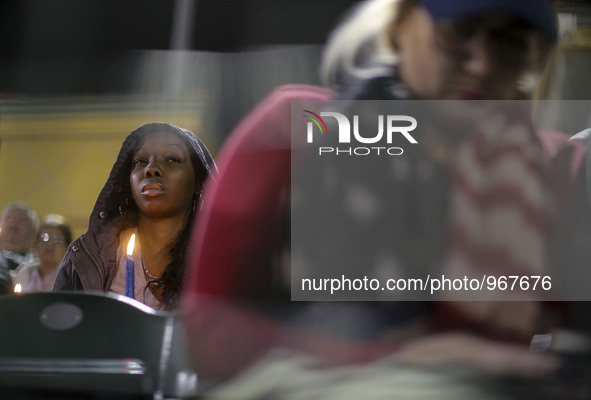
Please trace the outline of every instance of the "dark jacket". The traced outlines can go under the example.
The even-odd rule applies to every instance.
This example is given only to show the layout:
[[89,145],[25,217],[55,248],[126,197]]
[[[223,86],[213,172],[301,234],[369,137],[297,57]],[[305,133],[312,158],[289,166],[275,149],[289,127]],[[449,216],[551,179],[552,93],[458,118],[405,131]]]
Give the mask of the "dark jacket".
[[206,177],[217,171],[213,158],[203,143],[190,131],[165,123],[149,123],[141,126],[129,134],[123,143],[108,179],[100,193],[90,217],[87,231],[71,243],[67,252],[62,261],[54,286],[53,291],[65,290],[108,291],[114,278],[117,266],[117,250],[119,243],[119,233],[130,226],[126,215],[131,197],[129,182],[131,166],[131,158],[139,141],[148,134],[158,131],[172,132],[184,140],[190,153],[197,179],[204,183]]

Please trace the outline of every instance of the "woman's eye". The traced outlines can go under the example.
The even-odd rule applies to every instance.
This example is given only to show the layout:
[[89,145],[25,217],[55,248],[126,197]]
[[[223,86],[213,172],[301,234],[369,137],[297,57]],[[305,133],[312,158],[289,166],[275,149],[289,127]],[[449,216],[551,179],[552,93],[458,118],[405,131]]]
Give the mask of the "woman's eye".
[[133,165],[140,165],[145,163],[146,161],[147,160],[140,158],[138,158],[133,161]]
[[171,155],[168,159],[168,161],[175,163],[179,163],[181,162],[179,158],[172,156]]

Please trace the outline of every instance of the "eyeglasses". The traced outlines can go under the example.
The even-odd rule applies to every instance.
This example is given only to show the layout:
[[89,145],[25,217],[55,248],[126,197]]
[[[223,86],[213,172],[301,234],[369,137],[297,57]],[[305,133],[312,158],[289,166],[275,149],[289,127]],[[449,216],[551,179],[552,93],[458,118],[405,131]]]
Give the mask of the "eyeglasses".
[[468,60],[472,56],[468,43],[477,38],[482,38],[482,44],[490,54],[493,62],[497,65],[506,68],[525,68],[531,60],[531,51],[533,47],[535,33],[534,29],[518,20],[500,21],[493,20],[492,24],[487,18],[461,18],[456,20],[448,20],[437,23],[436,28],[437,32],[435,43],[438,49],[444,52],[447,56],[460,63]]
[[37,242],[41,244],[65,244],[66,242],[65,237],[62,235],[51,235],[48,233],[43,233],[38,237]]

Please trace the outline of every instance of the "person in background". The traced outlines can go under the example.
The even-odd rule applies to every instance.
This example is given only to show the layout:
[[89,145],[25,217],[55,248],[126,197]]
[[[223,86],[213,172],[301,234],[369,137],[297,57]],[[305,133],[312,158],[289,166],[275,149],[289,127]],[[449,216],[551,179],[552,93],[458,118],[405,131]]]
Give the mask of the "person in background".
[[33,247],[33,251],[36,256],[37,260],[33,263],[21,265],[15,272],[14,282],[15,286],[20,285],[21,292],[51,291],[53,287],[54,283],[60,263],[65,254],[68,247],[72,240],[72,234],[71,229],[65,218],[61,215],[57,214],[48,214],[41,222]]
[[139,127],[130,133],[124,141],[107,181],[99,195],[89,220],[89,230],[71,244],[61,264],[53,290],[73,290],[100,291],[121,294],[126,293],[126,270],[127,248],[132,234],[136,235],[133,251],[133,266],[134,298],[156,309],[170,310],[176,308],[185,272],[185,256],[192,224],[197,218],[201,205],[201,195],[205,180],[217,170],[215,164],[205,145],[191,131],[166,123],[149,123]]
[[22,201],[18,201],[7,204],[0,215],[0,251],[10,270],[14,270],[23,263],[33,261],[34,257],[31,251],[31,248],[39,225],[37,213]]
[[10,203],[5,206],[0,215],[0,294],[9,294],[13,292],[13,282],[11,274],[20,266],[34,261],[34,256],[30,250],[38,224],[37,213],[22,201],[16,201]]

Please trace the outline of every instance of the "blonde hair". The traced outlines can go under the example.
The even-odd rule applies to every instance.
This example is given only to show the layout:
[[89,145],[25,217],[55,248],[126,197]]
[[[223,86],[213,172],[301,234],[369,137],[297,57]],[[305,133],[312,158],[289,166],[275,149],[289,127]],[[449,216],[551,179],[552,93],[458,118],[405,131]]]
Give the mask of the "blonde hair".
[[[338,91],[343,86],[362,80],[391,75],[393,69],[398,62],[398,56],[396,52],[395,35],[398,24],[404,19],[410,9],[420,4],[413,0],[366,0],[357,6],[330,35],[324,50],[320,70],[320,79],[322,84]],[[539,32],[532,38],[530,59],[518,84],[521,90],[529,94],[533,91],[537,84],[541,73],[546,68],[554,45],[553,40]]]
[[336,89],[352,80],[361,79],[368,79],[379,76],[390,75],[393,67],[397,62],[397,57],[388,36],[389,26],[397,16],[398,6],[402,0],[366,0],[355,8],[335,30],[330,34],[323,53],[320,71],[321,82],[326,86]]

